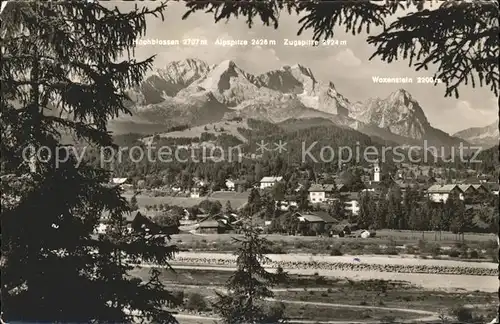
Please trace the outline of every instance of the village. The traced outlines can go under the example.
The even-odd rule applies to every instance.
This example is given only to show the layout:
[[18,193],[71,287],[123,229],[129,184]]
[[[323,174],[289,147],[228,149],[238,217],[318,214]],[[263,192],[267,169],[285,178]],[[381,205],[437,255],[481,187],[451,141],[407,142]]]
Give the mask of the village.
[[[160,231],[161,225],[168,224],[168,233],[216,234],[237,233],[244,217],[248,215],[262,232],[305,236],[324,236],[337,237],[352,236],[364,238],[373,237],[377,230],[385,228],[404,230],[453,230],[453,218],[443,229],[434,223],[430,214],[425,225],[421,215],[412,215],[419,218],[420,224],[410,224],[412,219],[396,220],[396,224],[376,224],[375,216],[362,214],[389,213],[404,214],[404,210],[394,211],[377,211],[375,207],[366,205],[369,197],[373,201],[388,201],[395,197],[402,204],[415,204],[414,210],[420,211],[419,207],[425,204],[442,213],[451,208],[459,208],[452,200],[459,202],[463,209],[462,213],[468,222],[459,228],[455,228],[455,232],[488,232],[492,229],[494,202],[498,198],[499,186],[490,176],[482,174],[472,175],[464,179],[451,181],[432,175],[409,175],[399,171],[393,176],[384,175],[379,164],[374,164],[368,173],[360,176],[346,170],[334,175],[325,175],[315,183],[300,182],[292,188],[283,176],[265,176],[256,184],[240,179],[226,179],[224,187],[212,192],[209,183],[196,179],[192,188],[187,190],[177,185],[146,189],[139,179],[134,185],[128,178],[112,178],[112,185],[121,186],[132,203],[132,213],[127,213],[124,218],[131,224],[139,222],[143,228]],[[252,195],[259,195],[259,207],[250,206]],[[98,231],[103,232],[106,227],[106,217],[104,217]],[[169,203],[161,202],[170,197]],[[146,200],[140,198],[148,196]]]

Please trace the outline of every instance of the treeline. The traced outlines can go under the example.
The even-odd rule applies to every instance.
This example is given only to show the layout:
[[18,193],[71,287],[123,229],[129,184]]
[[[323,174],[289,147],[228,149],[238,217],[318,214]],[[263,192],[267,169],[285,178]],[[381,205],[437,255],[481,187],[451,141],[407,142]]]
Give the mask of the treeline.
[[370,193],[362,194],[360,201],[360,210],[356,220],[361,227],[375,229],[385,228],[390,229],[424,231],[450,231],[454,233],[475,232],[489,232],[494,233],[498,231],[498,197],[478,197],[477,201],[481,201],[482,204],[468,205],[456,195],[451,195],[444,203],[440,202],[436,203],[426,198],[422,192],[410,189],[403,194],[398,188],[390,188],[386,194],[376,196]]
[[[444,203],[435,203],[428,199],[420,192],[416,190],[409,190],[403,194],[396,188],[391,188],[379,196],[369,192],[361,194],[359,215],[355,215],[345,210],[345,201],[346,197],[341,194],[336,195],[337,200],[332,203],[326,210],[309,204],[306,200],[302,200],[298,207],[298,211],[312,212],[321,210],[326,211],[343,225],[332,224],[333,226],[314,224],[312,228],[303,223],[298,221],[294,214],[297,210],[284,212],[264,213],[262,217],[273,221],[269,232],[309,235],[321,235],[345,231],[345,226],[355,225],[355,228],[366,229],[375,231],[379,229],[411,230],[416,231],[434,231],[438,233],[442,231],[450,231],[456,234],[462,234],[466,232],[487,233],[497,233],[499,221],[498,197],[482,197],[483,203],[475,205],[467,205],[457,196],[452,196]],[[252,208],[249,200],[248,208]]]
[[[244,144],[239,138],[229,134],[223,133],[217,135],[204,132],[197,138],[170,138],[155,136],[153,142],[156,148],[167,146],[173,150],[179,146],[195,149],[184,150],[181,154],[186,161],[180,161],[172,155],[172,161],[164,162],[160,161],[157,149],[149,148],[140,140],[141,134],[128,134],[115,137],[115,143],[121,147],[141,146],[144,151],[150,150],[152,159],[143,158],[138,162],[139,152],[131,159],[129,154],[122,154],[122,159],[107,167],[113,170],[115,176],[145,179],[148,187],[156,185],[177,183],[185,189],[191,188],[194,183],[193,179],[203,179],[221,188],[227,178],[240,179],[248,182],[248,187],[256,183],[264,176],[275,175],[283,176],[287,179],[294,177],[304,178],[305,170],[312,176],[306,176],[309,180],[318,181],[318,174],[328,173],[332,174],[357,167],[371,168],[371,161],[357,160],[339,164],[339,156],[331,156],[331,152],[326,151],[321,154],[322,148],[327,146],[333,148],[333,154],[338,154],[338,148],[345,146],[352,148],[354,155],[357,148],[361,153],[368,146],[376,147],[381,153],[382,145],[372,141],[369,137],[353,130],[345,129],[332,125],[325,125],[317,127],[309,127],[304,121],[291,121],[281,126],[267,122],[249,119],[248,124],[252,129],[239,129],[240,133],[249,140]],[[429,175],[438,175],[434,170],[441,169],[440,176],[448,181],[470,178],[467,168],[498,176],[496,160],[498,156],[498,148],[482,151],[479,157],[484,163],[464,163],[459,161],[445,164],[437,163],[430,168]],[[386,161],[382,166],[384,175],[393,175],[403,166],[391,162],[390,152],[387,152]],[[199,146],[201,142],[209,142],[222,149],[214,150],[213,160],[208,154],[210,147],[203,151]],[[88,150],[86,157],[93,163],[101,163],[99,153]],[[308,157],[302,162],[304,146],[307,150],[310,145],[314,145],[310,152],[314,159]],[[342,158],[347,158],[348,153],[344,150]],[[265,151],[259,147],[262,143],[266,145]],[[279,151],[280,142],[285,150]],[[255,158],[252,154],[260,155]]]

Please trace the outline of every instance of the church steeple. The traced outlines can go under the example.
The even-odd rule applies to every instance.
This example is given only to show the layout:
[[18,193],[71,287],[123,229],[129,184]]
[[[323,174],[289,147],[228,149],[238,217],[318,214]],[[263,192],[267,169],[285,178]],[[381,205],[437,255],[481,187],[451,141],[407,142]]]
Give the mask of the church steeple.
[[378,162],[374,164],[373,171],[373,182],[380,182],[380,171],[381,173],[380,167],[378,163]]

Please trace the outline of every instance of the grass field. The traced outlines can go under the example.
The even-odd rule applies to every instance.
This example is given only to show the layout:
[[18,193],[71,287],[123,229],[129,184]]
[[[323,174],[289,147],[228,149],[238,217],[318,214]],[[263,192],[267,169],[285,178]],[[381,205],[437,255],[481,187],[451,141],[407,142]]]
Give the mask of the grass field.
[[[417,241],[423,239],[427,241],[448,242],[453,242],[462,240],[457,235],[450,232],[440,232],[442,233],[431,231],[411,231],[407,230],[403,231],[383,229],[381,230],[377,230],[376,233],[377,237],[383,239],[393,239],[399,241]],[[492,234],[474,233],[465,233],[465,241],[478,242],[487,241],[496,239],[496,236]]]
[[[181,131],[177,131],[165,133],[161,133],[158,135],[162,138],[199,138],[202,133],[208,133],[217,136],[224,134],[232,135],[239,139],[243,142],[247,142],[247,139],[239,133],[238,128],[243,128],[248,129],[249,127],[246,120],[242,120],[241,122],[233,121],[222,121],[200,126],[195,126],[185,130]],[[143,139],[146,141],[150,141],[150,137]],[[223,131],[219,130],[223,129]]]
[[[448,292],[440,290],[423,289],[400,281],[374,280],[347,280],[338,278],[314,275],[297,275],[291,274],[287,282],[279,284],[274,291],[275,299],[285,301],[287,317],[298,319],[319,320],[379,320],[392,318],[393,322],[397,322],[423,316],[382,309],[384,308],[424,310],[437,313],[442,312],[446,313],[454,308],[467,305],[475,305],[475,314],[491,318],[496,310],[496,293],[476,292]],[[182,290],[184,295],[197,294],[204,296],[208,304],[213,300],[216,291],[224,292],[223,286],[233,272],[227,271],[202,270],[194,269],[176,269],[175,272],[168,270],[162,270],[160,279],[167,288],[174,291]],[[145,280],[149,277],[148,269],[133,269],[130,274]],[[353,308],[344,307],[338,308],[311,304],[316,303],[339,303],[345,305],[352,305]]]
[[[328,256],[353,255],[373,255],[390,256],[394,258],[404,255],[416,258],[422,262],[426,259],[437,259],[429,261],[448,260],[456,260],[465,261],[469,264],[476,262],[498,262],[498,255],[497,244],[493,239],[487,240],[488,236],[470,237],[482,239],[477,241],[465,241],[465,245],[459,241],[429,241],[421,242],[407,239],[407,236],[399,236],[398,240],[393,239],[375,238],[364,239],[360,238],[336,238],[270,235],[264,235],[270,242],[269,253],[278,254],[303,254],[309,257],[317,256],[323,258]],[[233,238],[241,236],[236,234],[180,234],[172,236],[172,243],[177,245],[181,251],[190,251],[200,253],[207,252],[212,253],[229,253],[236,250],[237,244]]]
[[[144,195],[138,195],[136,196],[139,207],[144,207],[148,205],[150,206],[162,204],[175,205],[182,207],[191,207],[198,204],[207,199],[212,201],[219,200],[224,207],[226,201],[230,201],[233,208],[239,208],[247,202],[247,197],[242,198],[241,196],[232,197],[227,195],[222,197],[203,197],[199,198],[183,197],[172,197],[168,196],[164,197],[155,197]],[[130,194],[125,194],[123,195],[126,199],[130,199],[133,196]]]
[[[377,242],[381,244],[385,244],[394,241],[401,244],[408,243],[418,243],[422,238],[422,232],[383,230],[378,230],[375,238],[365,239],[351,237],[335,238],[312,236],[294,236],[274,234],[263,234],[267,239],[273,242],[296,243],[297,241],[306,242],[363,242],[363,244],[370,244],[370,242]],[[206,241],[215,242],[228,242],[232,241],[232,237],[238,237],[238,234],[205,234],[201,235],[193,235],[179,236],[178,238],[186,242]],[[456,240],[454,234],[447,232],[443,232],[442,240],[434,241],[434,232],[425,232],[425,241],[433,242],[437,242],[441,244],[453,244],[457,242],[461,242],[461,240]],[[496,239],[495,235],[491,234],[485,234],[465,233],[465,242],[473,243],[488,242]]]

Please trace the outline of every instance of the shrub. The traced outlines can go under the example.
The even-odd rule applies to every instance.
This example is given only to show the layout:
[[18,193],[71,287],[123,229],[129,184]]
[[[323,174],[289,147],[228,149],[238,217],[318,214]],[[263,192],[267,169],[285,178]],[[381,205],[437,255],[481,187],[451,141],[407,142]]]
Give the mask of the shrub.
[[331,251],[330,252],[330,256],[342,256],[343,254],[340,249],[341,248],[333,247]]
[[315,276],[315,282],[317,285],[321,285],[326,283],[326,281],[324,277],[322,276]]
[[365,246],[365,251],[366,251],[372,254],[382,254],[382,250],[381,249],[378,245],[379,244],[375,245],[371,244],[373,245],[369,245]]
[[269,247],[268,248],[266,252],[266,253],[273,254],[285,254],[288,252],[282,247],[284,246],[278,245],[274,245]]
[[421,239],[419,239],[418,244],[418,248],[420,252],[421,253],[425,253],[426,248],[427,246],[427,242],[425,240]]
[[428,247],[429,249],[429,251],[433,257],[436,257],[440,255],[441,253],[441,247],[437,244],[432,244]]
[[273,303],[267,308],[266,321],[268,323],[278,323],[278,321],[284,317],[285,307],[284,303],[280,302],[275,302],[277,303]]
[[397,248],[390,246],[391,247],[387,247],[384,251],[385,254],[390,255],[397,255],[399,254],[399,250],[398,252]]
[[174,291],[172,292],[173,300],[174,305],[179,306],[183,305],[184,303],[184,291]]
[[384,250],[384,253],[388,255],[397,255],[399,252],[397,248],[396,242],[391,238],[387,246]]
[[381,319],[381,323],[388,324],[396,323],[396,318],[392,316],[385,316]]
[[452,309],[451,314],[453,316],[461,323],[470,323],[474,322],[474,317],[471,309],[462,306],[454,309]]
[[460,256],[460,252],[457,250],[453,248],[448,251],[448,256],[453,257],[455,258]]
[[470,258],[473,259],[478,259],[479,257],[479,252],[476,250],[472,250],[469,255]]
[[188,300],[186,304],[186,308],[190,310],[194,310],[201,311],[205,310],[207,307],[207,305],[203,296],[197,293],[192,293],[191,295],[190,293]]
[[493,262],[498,263],[499,261],[498,249],[496,248],[489,248],[486,253],[490,257]]
[[408,254],[416,254],[417,250],[414,246],[410,245],[406,245],[405,248],[405,252]]
[[462,252],[461,250],[460,257],[463,258],[469,258],[469,254],[467,250],[463,250]]
[[489,241],[481,242],[479,243],[479,247],[481,250],[496,249],[498,248],[497,242],[494,240],[487,240]]

